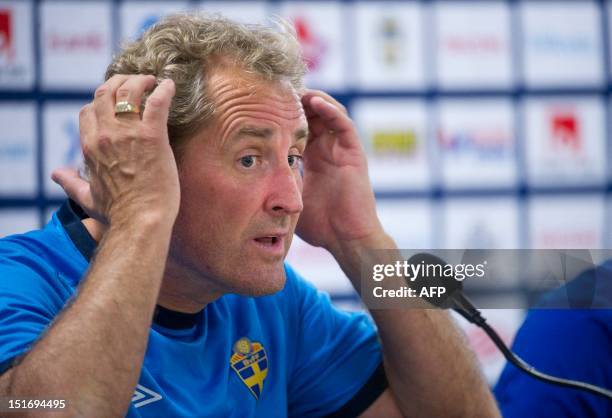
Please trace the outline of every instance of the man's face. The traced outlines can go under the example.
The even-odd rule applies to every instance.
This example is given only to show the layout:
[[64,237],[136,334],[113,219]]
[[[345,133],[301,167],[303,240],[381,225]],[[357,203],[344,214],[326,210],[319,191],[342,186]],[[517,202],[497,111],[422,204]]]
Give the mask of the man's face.
[[214,119],[185,146],[179,166],[181,190],[181,206],[174,228],[168,265],[198,279],[204,278],[215,291],[255,295],[268,294],[282,289],[285,281],[283,262],[289,248],[297,221],[302,208],[302,180],[299,168],[307,137],[307,124],[299,96],[288,83],[267,82],[234,69],[216,72],[209,80],[216,109]]

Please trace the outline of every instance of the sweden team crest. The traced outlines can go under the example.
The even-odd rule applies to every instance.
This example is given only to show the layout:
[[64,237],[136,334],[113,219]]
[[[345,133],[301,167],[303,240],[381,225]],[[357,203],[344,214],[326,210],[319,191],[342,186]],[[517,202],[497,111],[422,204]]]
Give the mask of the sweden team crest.
[[251,342],[247,337],[243,337],[236,341],[233,347],[233,354],[230,359],[231,368],[235,371],[240,379],[248,388],[257,401],[262,394],[264,381],[267,375],[268,369],[268,359],[264,347],[258,342]]

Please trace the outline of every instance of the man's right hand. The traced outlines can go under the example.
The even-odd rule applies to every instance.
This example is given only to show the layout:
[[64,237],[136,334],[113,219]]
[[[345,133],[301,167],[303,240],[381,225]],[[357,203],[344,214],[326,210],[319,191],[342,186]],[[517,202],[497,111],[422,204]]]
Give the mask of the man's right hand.
[[[180,196],[177,167],[168,139],[167,121],[170,104],[175,91],[173,81],[164,81],[154,89],[155,77],[140,75],[116,75],[97,90],[93,102],[82,109],[80,116],[81,143],[90,172],[89,182],[81,179],[75,171],[60,170],[54,173],[54,179],[92,216],[109,226],[70,303],[66,304],[17,365],[0,377],[0,398],[40,398],[44,396],[66,399],[67,407],[62,416],[121,417],[126,415],[141,372],[154,312],[164,274],[173,225],[178,211]],[[143,93],[152,90],[143,113],[114,114],[116,101],[126,101],[139,106]]]
[[[151,75],[115,75],[96,90],[94,100],[82,108],[79,116],[81,146],[89,174],[89,182],[82,179],[74,169],[58,169],[53,172],[52,177],[88,214],[102,223],[113,225],[150,217],[154,220],[167,219],[173,222],[178,212],[180,201],[180,192],[177,168],[167,134],[167,122],[170,104],[175,92],[173,80],[165,79],[155,88],[156,78]],[[115,103],[125,101],[139,107],[144,93],[152,90],[141,118],[139,113],[115,113]]]

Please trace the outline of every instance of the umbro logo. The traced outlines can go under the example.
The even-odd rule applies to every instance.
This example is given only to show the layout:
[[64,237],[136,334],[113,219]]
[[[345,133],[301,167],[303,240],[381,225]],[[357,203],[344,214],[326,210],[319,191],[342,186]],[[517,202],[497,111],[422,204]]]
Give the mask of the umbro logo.
[[134,405],[134,407],[138,408],[148,404],[154,402],[158,401],[162,399],[161,395],[139,384],[138,383],[135,390],[131,401]]

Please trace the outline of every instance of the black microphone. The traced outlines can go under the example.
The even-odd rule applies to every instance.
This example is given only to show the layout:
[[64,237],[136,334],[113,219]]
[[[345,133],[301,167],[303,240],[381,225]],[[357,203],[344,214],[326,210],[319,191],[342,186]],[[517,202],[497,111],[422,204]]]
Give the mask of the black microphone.
[[508,361],[520,370],[537,379],[548,383],[570,388],[578,389],[602,396],[612,401],[612,391],[608,389],[584,382],[560,378],[540,372],[532,366],[527,363],[509,349],[493,328],[489,326],[480,312],[463,293],[462,282],[454,278],[454,276],[443,273],[449,265],[439,257],[425,253],[418,253],[409,258],[408,263],[415,265],[421,264],[425,266],[432,266],[424,276],[423,269],[413,282],[408,283],[410,287],[416,289],[419,294],[424,294],[420,291],[426,287],[437,286],[446,290],[442,295],[434,296],[425,296],[421,298],[441,309],[453,309],[471,323],[483,329]]
[[[486,321],[472,303],[467,299],[463,293],[463,284],[452,276],[443,273],[448,265],[445,261],[434,255],[426,253],[418,253],[409,258],[408,263],[417,265],[432,266],[432,268],[428,268],[426,275],[420,274],[409,286],[415,289],[418,294],[428,294],[421,289],[428,287],[440,287],[446,289],[442,295],[435,296],[431,295],[422,297],[426,301],[435,306],[444,309],[452,308],[470,322],[475,323],[477,326]],[[419,272],[423,273],[424,269]]]

